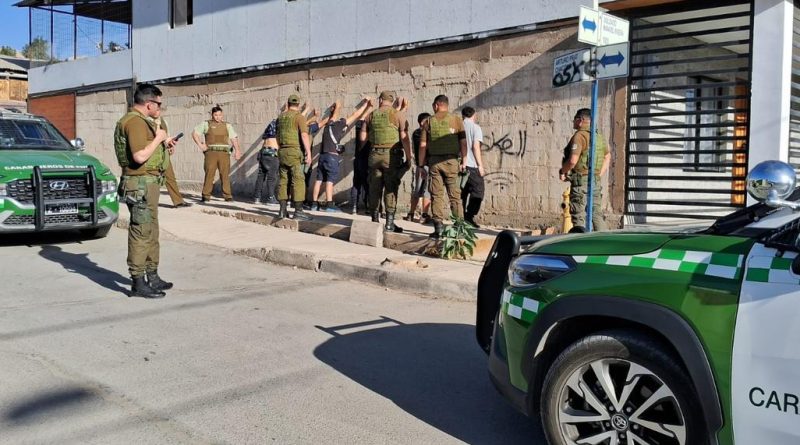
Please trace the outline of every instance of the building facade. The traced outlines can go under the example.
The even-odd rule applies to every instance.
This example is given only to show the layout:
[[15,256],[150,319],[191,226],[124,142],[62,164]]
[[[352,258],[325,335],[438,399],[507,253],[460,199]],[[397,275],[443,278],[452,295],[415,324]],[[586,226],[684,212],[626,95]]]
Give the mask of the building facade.
[[[590,105],[590,82],[555,87],[554,59],[588,46],[577,41],[578,13],[583,1],[463,0],[438,4],[416,0],[386,1],[341,0],[334,6],[320,0],[239,0],[219,3],[208,0],[113,2],[130,7],[130,41],[119,50],[35,68],[30,71],[30,110],[53,118],[68,137],[81,136],[93,154],[114,165],[111,137],[115,121],[125,112],[134,82],[154,82],[164,90],[165,116],[173,132],[190,132],[219,103],[238,132],[247,156],[233,165],[233,192],[244,198],[251,193],[257,167],[255,158],[263,129],[292,92],[321,109],[338,99],[351,108],[363,97],[389,88],[410,99],[409,122],[416,129],[416,114],[430,111],[434,96],[448,94],[453,110],[472,105],[484,132],[483,150],[487,173],[487,195],[479,220],[490,225],[529,228],[559,226],[566,187],[557,174],[576,110]],[[749,167],[764,159],[794,160],[794,99],[792,66],[795,5],[784,0],[726,1],[672,1],[624,0],[601,2],[601,7],[631,22],[630,76],[600,81],[597,123],[613,151],[612,168],[604,180],[604,206],[612,225],[685,221],[712,218],[747,204],[743,179]],[[187,138],[173,159],[182,186],[196,189],[202,181],[202,156]],[[345,140],[344,172],[334,191],[345,201],[352,180],[353,132]],[[400,203],[408,203],[411,175],[404,177]],[[30,0],[23,6],[38,7]]]

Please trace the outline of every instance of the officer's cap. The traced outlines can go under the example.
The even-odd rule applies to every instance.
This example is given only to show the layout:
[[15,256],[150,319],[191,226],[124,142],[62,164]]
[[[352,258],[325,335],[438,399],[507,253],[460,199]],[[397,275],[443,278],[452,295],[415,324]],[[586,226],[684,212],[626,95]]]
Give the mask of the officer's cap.
[[393,91],[384,91],[380,93],[380,100],[393,101],[394,101],[396,97],[396,93]]

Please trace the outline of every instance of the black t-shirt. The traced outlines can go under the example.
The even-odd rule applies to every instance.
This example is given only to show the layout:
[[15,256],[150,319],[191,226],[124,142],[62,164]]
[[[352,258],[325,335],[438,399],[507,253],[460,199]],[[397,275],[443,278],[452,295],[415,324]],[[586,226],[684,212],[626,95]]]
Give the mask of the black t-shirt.
[[348,129],[345,117],[338,120],[329,122],[322,131],[323,133],[321,149],[321,153],[338,153],[337,148],[338,145],[342,145],[342,140]]
[[412,142],[413,152],[415,159],[419,159],[419,150],[421,139],[421,129],[419,128],[412,133]]

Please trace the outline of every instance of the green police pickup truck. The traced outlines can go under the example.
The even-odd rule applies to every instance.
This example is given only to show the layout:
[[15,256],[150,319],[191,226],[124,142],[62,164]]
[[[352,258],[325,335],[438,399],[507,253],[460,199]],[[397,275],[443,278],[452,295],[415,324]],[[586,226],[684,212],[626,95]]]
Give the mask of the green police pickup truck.
[[479,277],[476,332],[479,345],[489,354],[489,373],[496,387],[517,409],[541,421],[547,441],[553,445],[599,444],[610,445],[686,445],[705,444],[784,445],[800,443],[800,233],[800,189],[795,189],[795,171],[787,164],[770,160],[755,167],[747,177],[748,192],[760,202],[715,221],[709,228],[662,233],[625,231],[522,238],[511,232],[500,233]]
[[83,144],[80,139],[70,142],[45,119],[13,110],[0,109],[0,234],[11,233],[74,230],[80,230],[85,236],[93,238],[105,237],[118,216],[117,181],[110,169],[95,158],[83,152]]

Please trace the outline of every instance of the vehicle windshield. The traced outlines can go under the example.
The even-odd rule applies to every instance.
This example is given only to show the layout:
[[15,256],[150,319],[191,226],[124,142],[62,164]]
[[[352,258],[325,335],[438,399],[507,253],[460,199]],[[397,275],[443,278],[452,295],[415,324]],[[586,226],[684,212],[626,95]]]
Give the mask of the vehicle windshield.
[[45,121],[30,119],[0,119],[0,151],[5,150],[73,150],[75,149],[68,140],[49,123]]

